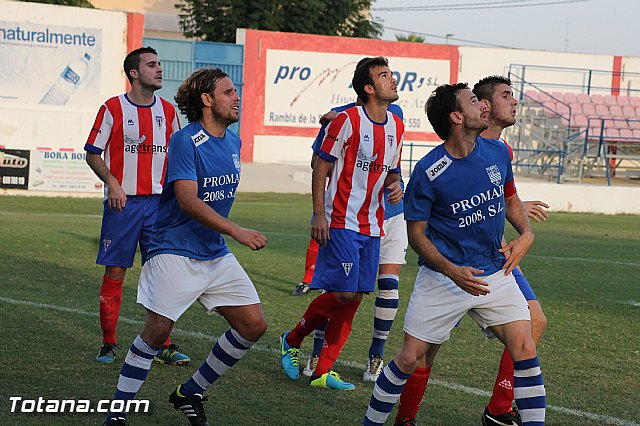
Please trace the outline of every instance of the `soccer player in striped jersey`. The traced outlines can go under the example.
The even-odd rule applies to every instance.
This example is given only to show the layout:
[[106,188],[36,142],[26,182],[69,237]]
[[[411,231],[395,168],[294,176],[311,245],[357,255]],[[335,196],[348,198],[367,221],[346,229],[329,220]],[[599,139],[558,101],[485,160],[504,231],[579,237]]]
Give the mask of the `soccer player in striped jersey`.
[[[258,294],[251,280],[227,246],[223,235],[227,235],[254,251],[263,248],[267,243],[266,237],[258,231],[241,227],[228,219],[240,178],[240,138],[227,128],[239,119],[239,97],[235,86],[226,74],[218,68],[204,68],[196,71],[182,83],[176,95],[176,103],[191,123],[171,138],[165,182],[154,235],[151,240],[148,260],[142,268],[137,300],[148,309],[144,330],[133,342],[125,359],[113,399],[126,401],[134,398],[148,375],[154,354],[169,334],[175,321],[197,300],[209,314],[218,313],[229,323],[229,329],[220,336],[207,357],[193,376],[173,390],[168,401],[186,416],[191,426],[209,426],[202,404],[205,390],[240,360],[268,328]],[[108,414],[106,425],[126,425],[126,413]]]
[[[438,136],[445,141],[417,163],[405,194],[405,209],[410,245],[418,253],[420,267],[405,319],[405,337],[402,347],[377,380],[363,425],[383,425],[409,378],[419,364],[420,357],[427,355],[427,365],[431,365],[439,348],[449,337],[451,331],[464,314],[468,313],[484,329],[488,329],[504,343],[514,359],[514,393],[524,426],[544,426],[546,403],[546,392],[534,341],[531,336],[530,314],[526,300],[511,273],[528,251],[533,241],[533,234],[524,209],[515,188],[508,149],[501,141],[479,137],[480,133],[489,127],[489,106],[478,99],[465,83],[438,86],[427,102],[427,115]],[[520,235],[504,246],[502,240],[505,216]]]
[[[514,98],[510,79],[500,76],[489,76],[476,83],[473,90],[474,94],[489,106],[489,127],[481,133],[482,138],[501,139],[503,130],[515,124],[517,100]],[[483,413],[482,424],[486,426],[497,425],[520,425],[521,421],[519,413],[512,407],[514,398],[513,385],[513,361],[509,352],[505,349],[501,358],[498,372],[490,401]],[[400,398],[395,426],[417,425],[416,416],[426,388],[432,365],[426,366],[426,357],[422,357],[419,366],[409,378]],[[513,272],[514,277],[529,306],[531,317],[531,328],[533,341],[538,343],[546,327],[546,318],[534,292],[518,267]],[[529,217],[537,222],[545,221],[549,216],[544,209],[549,207],[545,202],[537,201],[522,201]],[[512,160],[513,152],[507,143]]]
[[[124,71],[131,85],[129,92],[109,99],[100,108],[85,145],[87,163],[105,184],[105,197],[99,250],[96,263],[106,266],[100,291],[100,322],[103,336],[102,345],[96,358],[97,362],[110,363],[114,361],[117,346],[116,329],[122,297],[122,285],[128,268],[132,268],[137,246],[141,246],[142,264],[146,263],[149,244],[156,218],[165,172],[168,146],[171,135],[180,128],[175,108],[167,101],[155,95],[155,91],[162,89],[162,68],[156,51],[150,47],[143,47],[130,52],[124,60]],[[172,365],[184,365],[191,359],[181,352],[177,346],[168,339],[157,354],[156,361]]]
[[[332,368],[351,331],[353,318],[364,294],[374,290],[379,260],[384,213],[384,188],[390,189],[388,200],[395,205],[402,200],[400,183],[400,157],[405,126],[399,118],[388,111],[388,105],[398,99],[396,82],[384,57],[365,58],[358,63],[352,82],[353,88],[364,105],[351,108],[339,114],[328,127],[326,136],[316,153],[318,157],[314,165],[312,178],[313,218],[310,235],[320,244],[316,267],[311,287],[327,291],[314,299],[295,328],[281,335],[281,367],[289,379],[299,379],[299,351],[303,339],[321,324],[328,320],[325,336],[328,346],[322,352],[317,366],[310,380],[310,385],[318,387],[345,390],[355,389],[353,385],[342,380]],[[330,172],[330,183],[326,186],[325,178]]]

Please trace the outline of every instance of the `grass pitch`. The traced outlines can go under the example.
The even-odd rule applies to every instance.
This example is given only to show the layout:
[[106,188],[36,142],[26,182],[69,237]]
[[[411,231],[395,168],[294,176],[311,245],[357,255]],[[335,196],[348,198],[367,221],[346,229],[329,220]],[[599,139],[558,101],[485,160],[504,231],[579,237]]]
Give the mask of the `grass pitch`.
[[[95,264],[102,209],[99,199],[0,197],[0,359],[4,367],[0,370],[0,424],[39,425],[100,425],[104,414],[12,413],[9,397],[88,400],[111,399],[126,350],[143,326],[144,310],[135,303],[139,264],[130,270],[125,281],[118,338],[123,348],[113,365],[100,365],[94,361],[101,339],[98,316],[98,295],[103,268]],[[541,301],[549,324],[539,349],[548,397],[547,425],[640,425],[638,401],[640,365],[640,217],[554,213],[546,224],[533,224],[537,242],[521,266]],[[302,275],[309,232],[310,196],[241,193],[230,216],[242,226],[258,229],[269,237],[268,247],[255,253],[229,240],[229,244],[260,292],[270,329],[249,354],[209,390],[210,399],[205,405],[211,424],[318,425],[359,424],[369,401],[372,385],[361,380],[371,336],[373,296],[366,297],[355,318],[354,330],[335,369],[347,380],[357,384],[356,391],[341,393],[309,388],[305,379],[291,383],[279,369],[278,334],[294,325],[311,298],[288,296]],[[502,349],[499,343],[485,340],[472,320],[465,318],[438,355],[418,418],[420,425],[477,425],[491,389]],[[223,318],[206,316],[197,303],[177,322],[174,340],[195,360],[187,367],[154,366],[138,398],[151,400],[151,413],[130,415],[131,425],[183,425],[187,421],[166,402],[173,387],[191,375],[227,326]],[[415,255],[410,250],[401,276],[399,312],[386,348],[385,360],[389,360],[400,346],[403,316],[417,270]],[[312,343],[309,337],[302,349],[308,353]]]

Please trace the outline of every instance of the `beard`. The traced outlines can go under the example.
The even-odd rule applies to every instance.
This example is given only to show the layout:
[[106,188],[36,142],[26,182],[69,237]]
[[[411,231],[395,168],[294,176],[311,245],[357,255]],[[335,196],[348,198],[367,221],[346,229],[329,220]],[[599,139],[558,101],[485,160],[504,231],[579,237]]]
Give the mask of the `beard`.
[[211,112],[214,118],[215,119],[220,121],[224,123],[227,127],[232,124],[233,124],[239,121],[239,110],[237,113],[235,110],[223,109],[214,104],[211,107]]

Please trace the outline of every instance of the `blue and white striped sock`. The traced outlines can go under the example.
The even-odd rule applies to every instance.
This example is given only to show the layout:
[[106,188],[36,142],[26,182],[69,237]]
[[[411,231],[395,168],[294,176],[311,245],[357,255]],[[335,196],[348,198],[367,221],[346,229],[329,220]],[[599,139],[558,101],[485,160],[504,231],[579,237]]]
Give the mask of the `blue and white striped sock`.
[[235,329],[228,329],[218,340],[210,353],[204,362],[189,380],[180,386],[180,393],[185,396],[191,396],[195,394],[203,394],[206,389],[225,373],[243,357],[255,342],[250,341],[241,336]]
[[514,397],[523,422],[523,426],[543,426],[545,422],[546,400],[546,393],[544,385],[544,380],[541,371],[538,357],[530,359],[514,362]]
[[[159,348],[152,348],[138,335],[135,339],[128,352],[121,370],[116,391],[113,398],[115,400],[128,401],[134,399],[145,380],[151,367],[153,359]],[[108,414],[107,419],[118,417],[126,417],[126,413],[116,413],[112,412]]]
[[398,309],[399,301],[398,287],[399,285],[399,276],[394,274],[381,274],[378,278],[378,293],[375,300],[374,311],[374,322],[373,339],[369,351],[369,356],[379,355],[384,356],[384,347],[390,331]]
[[388,416],[401,395],[404,385],[411,374],[403,373],[397,366],[393,359],[382,371],[375,384],[370,402],[363,423],[366,426],[377,426],[384,425]]

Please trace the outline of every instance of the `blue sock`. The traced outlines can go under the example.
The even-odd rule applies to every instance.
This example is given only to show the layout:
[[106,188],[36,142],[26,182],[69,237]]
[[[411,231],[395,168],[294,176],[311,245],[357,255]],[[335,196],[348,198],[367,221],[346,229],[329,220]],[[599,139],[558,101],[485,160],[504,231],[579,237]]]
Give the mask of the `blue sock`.
[[366,426],[379,426],[385,423],[389,414],[400,397],[403,388],[410,375],[401,371],[396,365],[393,359],[382,371],[375,384],[370,402],[363,423]]
[[514,362],[514,397],[524,426],[543,426],[545,422],[546,400],[546,393],[544,385],[544,380],[541,371],[538,357],[530,359]]
[[320,356],[324,344],[325,330],[327,325],[327,321],[326,321],[314,331],[314,341],[313,345],[312,356]]
[[369,349],[369,358],[375,355],[384,356],[384,347],[397,312],[399,303],[399,296],[398,292],[399,278],[397,275],[389,274],[383,274],[378,276],[378,293],[375,300],[374,311],[374,326],[372,343]]
[[[137,336],[130,348],[124,361],[119,378],[118,384],[113,398],[114,400],[127,401],[134,399],[145,380],[151,367],[153,359],[159,348],[153,348],[146,344],[140,336]],[[126,418],[126,413],[110,412],[107,416],[107,419],[122,417],[120,418]]]
[[241,336],[238,332],[233,329],[229,329],[220,337],[212,349],[205,361],[189,380],[181,385],[180,389],[180,393],[185,396],[191,396],[195,394],[203,394],[206,389],[224,374],[244,356],[255,342],[250,341]]

